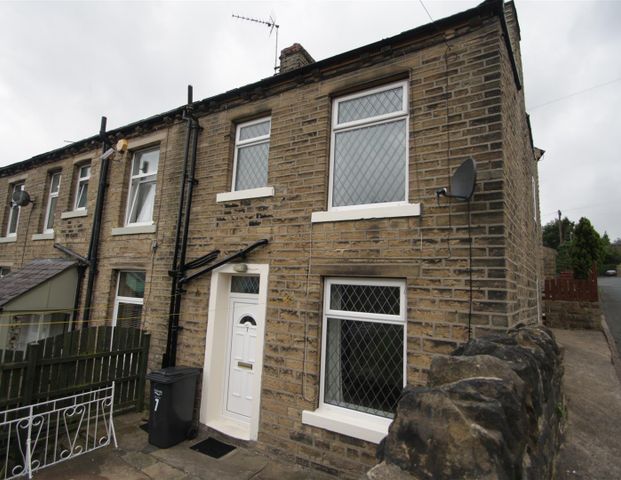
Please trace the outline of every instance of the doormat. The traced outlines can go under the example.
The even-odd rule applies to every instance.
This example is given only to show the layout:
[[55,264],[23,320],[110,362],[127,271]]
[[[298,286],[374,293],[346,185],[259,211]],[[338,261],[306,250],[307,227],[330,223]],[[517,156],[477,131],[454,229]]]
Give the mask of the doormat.
[[139,426],[139,428],[148,433],[149,433],[148,425],[148,421],[147,423],[145,423]]
[[207,455],[213,458],[218,459],[236,449],[237,447],[226,444],[213,438],[209,437],[207,439],[192,446],[191,449]]

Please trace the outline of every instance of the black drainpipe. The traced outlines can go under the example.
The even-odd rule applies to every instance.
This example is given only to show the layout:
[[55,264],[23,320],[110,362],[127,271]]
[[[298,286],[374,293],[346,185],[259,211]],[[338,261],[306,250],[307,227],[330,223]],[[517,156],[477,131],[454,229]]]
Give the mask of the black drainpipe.
[[171,293],[166,350],[162,360],[162,368],[176,366],[176,358],[179,327],[179,318],[181,303],[181,295],[185,292],[179,281],[184,276],[185,270],[186,256],[192,199],[194,185],[198,182],[194,179],[197,153],[198,135],[201,128],[192,112],[193,94],[192,86],[188,85],[188,103],[184,113],[187,123],[187,128],[185,144],[183,172],[180,189],[178,214],[177,218],[172,268],[169,273],[172,277]]
[[96,202],[88,253],[88,259],[90,263],[88,270],[87,285],[85,295],[84,310],[82,323],[82,327],[88,327],[89,321],[91,317],[91,309],[94,283],[97,272],[98,260],[98,253],[99,241],[102,217],[105,198],[105,193],[107,186],[107,179],[109,162],[107,157],[103,155],[110,147],[111,145],[106,134],[106,127],[107,119],[104,115],[101,120],[100,135],[102,142],[102,153],[99,176],[99,182]]

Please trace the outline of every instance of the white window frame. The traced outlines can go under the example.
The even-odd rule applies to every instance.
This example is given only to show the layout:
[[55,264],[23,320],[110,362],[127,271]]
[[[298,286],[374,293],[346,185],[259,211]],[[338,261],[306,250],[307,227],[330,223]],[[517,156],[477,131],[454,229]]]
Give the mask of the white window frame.
[[[144,297],[133,297],[121,296],[119,295],[120,283],[120,278],[123,273],[140,272],[145,274],[145,285],[146,283],[146,272],[142,270],[123,269],[117,272],[117,280],[116,285],[114,306],[113,313],[113,321],[112,326],[115,327],[117,326],[117,321],[119,306],[121,303],[126,304],[140,305],[144,308]],[[139,322],[141,324],[142,320],[141,318]]]
[[[47,205],[45,213],[43,233],[46,234],[54,233],[53,223],[52,221],[52,226],[49,226],[50,212],[53,220],[54,211],[52,211],[52,200],[54,199],[58,199],[62,178],[61,172],[57,171],[59,172],[54,172],[49,175],[49,189],[47,201]],[[54,180],[58,176],[58,181],[57,190],[53,191],[52,188]],[[55,210],[58,200],[57,200],[54,208]]]
[[[403,387],[407,382],[407,325],[406,284],[405,280],[396,279],[334,277],[324,279],[324,296],[322,326],[321,351],[321,371],[319,406],[316,411],[303,411],[303,423],[375,443],[379,443],[383,437],[387,434],[388,428],[393,419],[354,410],[330,404],[324,402],[326,372],[327,328],[328,317],[350,320],[399,325],[403,325]],[[400,287],[400,307],[398,315],[380,314],[336,310],[330,309],[330,297],[331,287],[335,284],[381,286]]]
[[[153,216],[155,208],[155,198],[157,195],[157,178],[159,170],[159,164],[161,159],[158,157],[158,164],[155,172],[141,173],[133,175],[133,167],[138,155],[152,151],[158,151],[158,156],[161,152],[159,144],[151,147],[142,148],[133,152],[129,175],[129,183],[125,221],[125,227],[152,225],[154,224]],[[140,179],[154,177],[153,181],[155,184],[155,193],[153,199],[153,204],[151,210],[151,220],[146,222],[130,222],[133,205],[132,199],[132,195],[134,188],[133,184],[135,180],[139,180],[136,184],[136,189],[140,183]],[[137,194],[135,200],[137,199]]]
[[[408,205],[409,189],[409,116],[408,81],[404,80],[350,94],[333,100],[331,131],[330,154],[330,165],[328,199],[328,212],[337,212],[382,207],[392,207]],[[333,197],[334,153],[336,134],[345,131],[355,130],[360,128],[393,122],[400,119],[405,119],[405,149],[404,166],[405,170],[404,195],[404,201],[341,206],[332,207]],[[401,87],[403,91],[402,110],[368,118],[338,124],[338,113],[340,103],[396,88]]]
[[[268,187],[267,180],[265,185],[250,189],[238,190],[236,189],[238,154],[240,148],[250,146],[262,144],[266,143],[270,143],[271,132],[272,124],[270,115],[259,119],[237,124],[236,129],[234,159],[231,192],[241,192],[250,190],[254,191],[255,190],[259,191]],[[269,132],[265,135],[244,140],[240,140],[241,129],[253,125],[266,122],[266,120],[270,122]],[[267,161],[268,165],[268,176],[269,174],[269,146],[268,149],[268,157]]]
[[[82,184],[89,184],[91,176],[91,170],[92,166],[91,163],[88,163],[77,166],[77,178],[74,198],[74,202],[73,211],[87,211],[87,204],[83,207],[79,207],[78,204],[80,197],[80,192]],[[88,167],[88,173],[86,176],[82,176],[82,171]],[[88,198],[88,191],[87,196]]]
[[[16,237],[19,224],[19,220],[20,216],[21,208],[13,203],[13,194],[19,190],[23,191],[25,186],[25,181],[19,181],[12,184],[11,189],[11,194],[9,200],[9,214],[7,220],[6,237]],[[10,232],[11,225],[14,215],[18,216],[17,217],[15,223],[15,232]]]

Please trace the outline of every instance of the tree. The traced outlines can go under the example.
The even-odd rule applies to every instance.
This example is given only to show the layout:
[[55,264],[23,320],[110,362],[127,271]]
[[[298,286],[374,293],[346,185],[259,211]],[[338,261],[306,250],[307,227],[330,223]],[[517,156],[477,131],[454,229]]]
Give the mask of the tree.
[[574,229],[574,233],[570,248],[571,262],[573,267],[574,275],[578,278],[587,278],[593,263],[601,264],[603,257],[602,241],[599,235],[587,218],[582,217]]
[[599,270],[600,274],[609,269],[615,269],[617,265],[621,263],[621,251],[617,246],[615,249],[615,244],[611,244],[610,240],[607,233],[605,232],[601,239],[602,259]]
[[[557,219],[545,224],[542,230],[543,245],[554,249],[558,250],[561,242],[559,242],[559,220]],[[570,241],[574,231],[575,223],[571,221],[566,217],[564,217],[561,222],[563,234],[563,243]]]

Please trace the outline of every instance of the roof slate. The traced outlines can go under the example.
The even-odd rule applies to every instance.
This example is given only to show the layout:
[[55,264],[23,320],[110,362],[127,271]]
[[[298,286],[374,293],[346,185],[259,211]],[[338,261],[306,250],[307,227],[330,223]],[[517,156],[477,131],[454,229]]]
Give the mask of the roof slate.
[[71,267],[77,265],[77,261],[62,259],[37,259],[28,263],[21,269],[11,273],[0,279],[0,308],[7,303],[66,270]]

